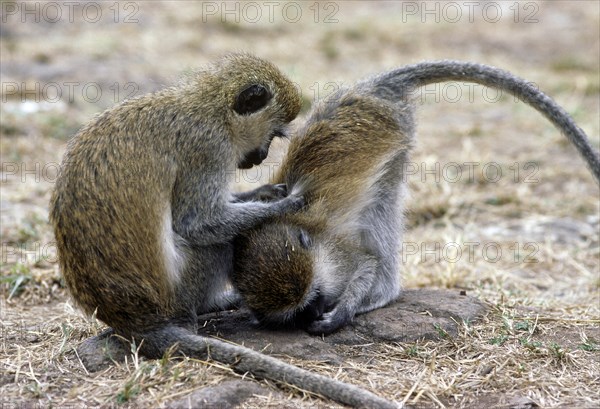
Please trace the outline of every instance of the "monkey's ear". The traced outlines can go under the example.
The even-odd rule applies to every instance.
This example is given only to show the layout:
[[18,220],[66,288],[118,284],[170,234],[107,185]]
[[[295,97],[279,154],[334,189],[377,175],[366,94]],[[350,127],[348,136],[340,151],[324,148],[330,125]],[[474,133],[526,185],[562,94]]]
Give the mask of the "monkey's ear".
[[241,115],[249,115],[263,108],[272,99],[272,95],[266,87],[258,84],[254,84],[243,90],[237,97],[233,107],[234,111]]

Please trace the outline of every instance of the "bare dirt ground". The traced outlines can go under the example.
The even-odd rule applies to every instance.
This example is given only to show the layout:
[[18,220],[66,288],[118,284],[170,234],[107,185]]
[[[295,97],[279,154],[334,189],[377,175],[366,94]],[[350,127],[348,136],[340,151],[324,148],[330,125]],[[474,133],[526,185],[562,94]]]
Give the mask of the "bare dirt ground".
[[[593,1],[512,2],[228,2],[1,2],[0,36],[2,101],[0,106],[1,192],[0,407],[166,407],[196,390],[240,377],[222,365],[190,359],[150,361],[135,356],[95,374],[87,371],[72,351],[82,340],[103,330],[103,324],[83,317],[73,307],[61,281],[47,217],[49,195],[67,139],[94,114],[122,100],[175,82],[178,76],[228,51],[245,50],[273,61],[301,87],[306,107],[337,87],[373,73],[427,59],[461,59],[499,66],[530,80],[566,108],[598,148],[600,129],[600,3]],[[478,86],[448,84],[428,88],[419,99],[419,144],[413,156],[407,229],[402,250],[405,287],[462,289],[488,304],[490,311],[483,321],[463,324],[458,334],[435,341],[379,343],[360,347],[339,347],[346,360],[337,364],[280,356],[285,360],[320,373],[358,384],[383,396],[420,407],[538,407],[591,408],[600,406],[600,200],[598,187],[575,150],[537,112],[512,98]],[[332,403],[263,381],[243,407],[335,407]],[[239,189],[248,187],[255,175],[244,174]]]

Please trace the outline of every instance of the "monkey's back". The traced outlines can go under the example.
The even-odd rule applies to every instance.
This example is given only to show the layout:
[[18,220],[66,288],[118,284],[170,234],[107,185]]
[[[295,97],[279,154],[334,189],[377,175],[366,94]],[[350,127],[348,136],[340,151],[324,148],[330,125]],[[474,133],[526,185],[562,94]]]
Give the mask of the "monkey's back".
[[407,123],[412,124],[412,109],[403,103],[395,104],[364,94],[359,94],[351,90],[345,91],[340,94],[320,103],[298,135],[292,139],[288,152],[275,178],[275,183],[286,183],[291,190],[298,186],[303,193],[308,203],[307,217],[316,217],[317,214],[338,220],[332,220],[333,225],[356,219],[353,210],[359,211],[365,207],[366,202],[373,199],[369,192],[373,184],[377,182],[386,168],[386,164],[401,152],[409,151],[411,144],[411,130],[406,128]]
[[[98,318],[117,328],[135,325],[153,325],[149,317],[142,323],[137,322],[140,312],[155,311],[159,314],[166,313],[172,296],[170,286],[166,279],[161,240],[161,221],[167,208],[173,176],[169,166],[160,157],[160,144],[150,147],[135,124],[145,122],[144,99],[131,101],[102,114],[85,127],[70,141],[52,197],[50,218],[54,227],[61,270],[73,298],[89,314],[97,310]],[[127,119],[131,114],[138,117],[136,122]]]

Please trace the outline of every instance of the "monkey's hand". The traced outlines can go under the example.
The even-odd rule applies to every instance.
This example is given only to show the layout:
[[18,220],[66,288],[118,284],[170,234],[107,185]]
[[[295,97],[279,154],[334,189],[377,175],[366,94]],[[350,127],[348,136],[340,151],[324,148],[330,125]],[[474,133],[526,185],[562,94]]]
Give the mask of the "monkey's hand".
[[290,195],[274,203],[274,205],[281,206],[279,210],[283,213],[295,212],[300,210],[305,207],[306,203],[303,195],[295,194],[290,194]]
[[284,198],[288,196],[287,184],[266,184],[248,192],[243,192],[234,194],[234,198],[236,202],[245,202],[253,200],[268,202],[276,201]]
[[279,200],[284,198],[288,196],[288,190],[286,184],[267,184],[255,189],[257,200],[268,202]]
[[174,226],[179,226],[178,234],[196,246],[202,246],[228,243],[241,232],[258,226],[276,217],[302,209],[306,205],[303,195],[293,194],[282,199],[270,202],[262,202],[253,200],[246,202],[229,201],[224,204],[214,213],[219,215],[208,220],[204,220],[199,217],[200,209],[192,207],[187,211],[181,212],[181,219],[174,221]]
[[308,325],[307,330],[310,333],[315,335],[322,334],[329,334],[346,325],[352,320],[353,316],[347,309],[338,304],[338,306],[332,310],[323,314],[323,315]]

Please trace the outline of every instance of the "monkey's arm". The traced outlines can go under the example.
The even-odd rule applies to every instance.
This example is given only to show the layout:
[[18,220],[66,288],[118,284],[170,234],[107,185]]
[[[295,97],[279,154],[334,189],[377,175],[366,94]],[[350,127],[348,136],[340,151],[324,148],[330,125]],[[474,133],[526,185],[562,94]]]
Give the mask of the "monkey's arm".
[[366,299],[370,291],[376,277],[378,263],[375,257],[364,252],[353,246],[340,258],[340,263],[335,267],[338,271],[336,275],[343,277],[348,271],[352,271],[348,284],[343,293],[337,298],[337,302],[331,311],[325,313],[318,319],[312,322],[307,328],[308,332],[314,334],[329,334],[352,321],[358,310],[361,305],[368,301]]
[[210,218],[200,217],[200,209],[192,208],[179,220],[174,221],[174,225],[178,233],[196,245],[201,246],[228,243],[242,231],[250,229],[264,222],[273,217],[300,210],[305,204],[304,198],[299,195],[290,195],[282,199],[269,203],[250,201],[252,202],[230,202],[225,204],[219,209],[214,209],[210,212],[215,216]]

